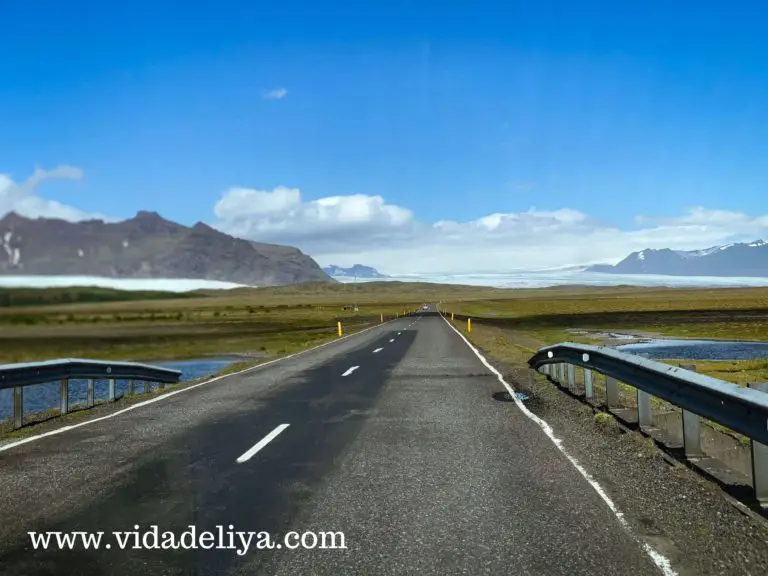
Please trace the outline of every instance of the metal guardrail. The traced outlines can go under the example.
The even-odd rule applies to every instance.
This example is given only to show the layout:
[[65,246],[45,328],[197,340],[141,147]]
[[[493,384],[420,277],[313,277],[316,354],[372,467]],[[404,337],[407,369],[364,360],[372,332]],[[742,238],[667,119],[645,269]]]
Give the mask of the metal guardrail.
[[135,381],[159,383],[161,389],[166,384],[179,382],[182,373],[177,370],[133,362],[105,361],[82,359],[58,359],[49,361],[0,365],[0,389],[13,389],[14,416],[13,421],[14,428],[20,428],[23,424],[23,391],[26,386],[56,382],[60,382],[60,414],[69,413],[69,380],[86,380],[86,406],[91,407],[95,406],[94,380],[108,379],[108,401],[115,401],[116,380],[129,380],[129,394],[135,393]]
[[652,427],[651,397],[657,397],[681,408],[685,456],[691,458],[702,456],[700,426],[701,416],[744,435],[751,439],[753,488],[758,501],[763,506],[768,506],[768,395],[759,384],[752,388],[746,388],[678,367],[623,352],[607,347],[567,342],[539,349],[528,361],[530,367],[549,376],[554,382],[563,383],[566,379],[566,367],[569,387],[573,388],[575,383],[574,366],[581,366],[584,370],[585,397],[594,400],[592,371],[606,375],[606,403],[609,408],[619,406],[618,380],[637,389],[638,424],[642,427]]

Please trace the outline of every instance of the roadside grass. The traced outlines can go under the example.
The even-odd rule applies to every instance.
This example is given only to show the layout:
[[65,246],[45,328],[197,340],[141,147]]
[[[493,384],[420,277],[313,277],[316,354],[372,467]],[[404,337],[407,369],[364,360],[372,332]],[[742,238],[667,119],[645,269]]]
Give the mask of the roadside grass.
[[[97,400],[94,406],[90,408],[84,403],[70,405],[70,411],[62,416],[59,408],[24,414],[24,427],[13,430],[12,420],[0,421],[0,440],[8,440],[19,439],[83,421],[92,417],[96,417],[120,410],[153,397],[161,396],[217,377],[235,373],[329,342],[338,338],[337,333],[310,333],[305,331],[295,334],[291,340],[278,340],[275,344],[280,343],[280,348],[265,348],[261,357],[246,359],[231,364],[206,377],[184,381],[174,384],[166,384],[163,388],[155,387],[149,390],[121,396],[113,402],[103,399]],[[349,328],[345,334],[352,334],[362,331],[371,325],[360,324]]]
[[444,309],[458,314],[471,316],[475,322],[505,327],[530,333],[574,329],[643,331],[661,335],[694,338],[717,338],[747,340],[768,340],[768,288],[687,289],[611,287],[601,288],[562,288],[558,290],[526,290],[510,291],[509,297],[470,301],[452,300],[443,305]]
[[95,306],[69,313],[64,323],[52,325],[44,320],[52,314],[43,308],[36,311],[35,322],[22,325],[4,325],[0,320],[0,362],[7,363],[33,361],[64,357],[102,358],[120,360],[166,360],[237,354],[279,355],[307,344],[337,337],[337,322],[341,322],[343,332],[380,323],[382,317],[387,320],[416,308],[417,303],[360,305],[358,311],[342,309],[338,306],[320,306],[302,303],[291,306],[286,304],[256,307],[227,305],[183,315],[149,320],[151,314],[145,313],[143,318],[131,320],[122,315],[119,319],[108,317]]

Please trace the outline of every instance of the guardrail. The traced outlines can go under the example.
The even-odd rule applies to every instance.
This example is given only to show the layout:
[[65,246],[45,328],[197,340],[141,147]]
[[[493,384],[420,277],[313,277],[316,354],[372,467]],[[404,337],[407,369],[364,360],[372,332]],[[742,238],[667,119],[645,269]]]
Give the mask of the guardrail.
[[746,388],[678,367],[604,347],[567,342],[539,349],[528,361],[531,368],[547,375],[551,380],[560,384],[567,380],[569,388],[573,389],[575,385],[574,367],[579,366],[584,369],[585,398],[594,400],[593,371],[606,376],[606,403],[608,408],[619,406],[618,380],[636,388],[638,425],[642,428],[652,426],[651,397],[657,397],[681,408],[684,451],[687,458],[702,457],[700,416],[731,429],[749,438],[751,442],[753,487],[757,500],[762,507],[768,507],[768,392],[768,384],[756,384]]
[[144,391],[149,383],[158,383],[161,389],[166,384],[178,383],[182,372],[172,369],[132,362],[117,362],[82,359],[58,359],[49,361],[0,365],[0,389],[13,389],[13,428],[23,427],[23,391],[26,386],[56,382],[60,382],[60,415],[69,413],[69,388],[70,380],[86,380],[86,406],[90,408],[95,405],[94,380],[108,380],[108,401],[114,401],[116,392],[116,380],[128,380],[128,394],[134,394],[136,381],[145,382]]

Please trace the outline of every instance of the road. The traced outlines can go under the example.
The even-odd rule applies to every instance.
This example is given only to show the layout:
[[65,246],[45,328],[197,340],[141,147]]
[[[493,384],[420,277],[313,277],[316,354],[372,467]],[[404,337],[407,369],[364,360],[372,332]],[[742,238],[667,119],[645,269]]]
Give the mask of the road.
[[[547,436],[513,403],[493,399],[503,386],[435,310],[400,319],[299,356],[189,390],[132,411],[0,452],[0,493],[4,496],[0,522],[0,574],[266,574],[275,575],[404,574],[535,574],[539,575],[660,574],[659,569],[588,482]],[[120,549],[113,542],[111,550],[32,550],[27,531],[118,531],[131,531],[137,524],[141,533],[152,525],[179,534],[188,529],[269,532],[279,543],[288,531],[343,532],[346,549],[253,549],[241,557],[231,549],[196,550]]]

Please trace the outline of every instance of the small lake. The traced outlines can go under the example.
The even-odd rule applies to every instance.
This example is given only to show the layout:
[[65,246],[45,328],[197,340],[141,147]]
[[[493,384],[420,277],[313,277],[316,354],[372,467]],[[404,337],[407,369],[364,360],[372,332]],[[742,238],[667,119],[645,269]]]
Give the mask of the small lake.
[[659,339],[646,342],[616,346],[617,350],[634,354],[642,355],[652,359],[716,360],[735,360],[768,359],[768,342],[744,342],[724,341]]
[[[142,363],[179,370],[181,374],[181,381],[187,381],[209,376],[236,362],[242,361],[247,359],[238,357],[216,357],[209,358],[169,361],[148,361]],[[59,406],[60,397],[59,382],[48,383],[24,387],[24,414],[46,411]],[[86,402],[86,382],[71,380],[69,386],[69,404],[73,405]],[[11,418],[13,414],[13,404],[12,389],[0,390],[0,421]],[[108,380],[95,380],[94,385],[94,393],[96,401],[103,400],[108,397]],[[115,385],[117,398],[127,393],[128,389],[128,380],[116,380]],[[141,393],[143,383],[136,382],[136,391]],[[157,383],[153,383],[151,389],[157,388]]]

